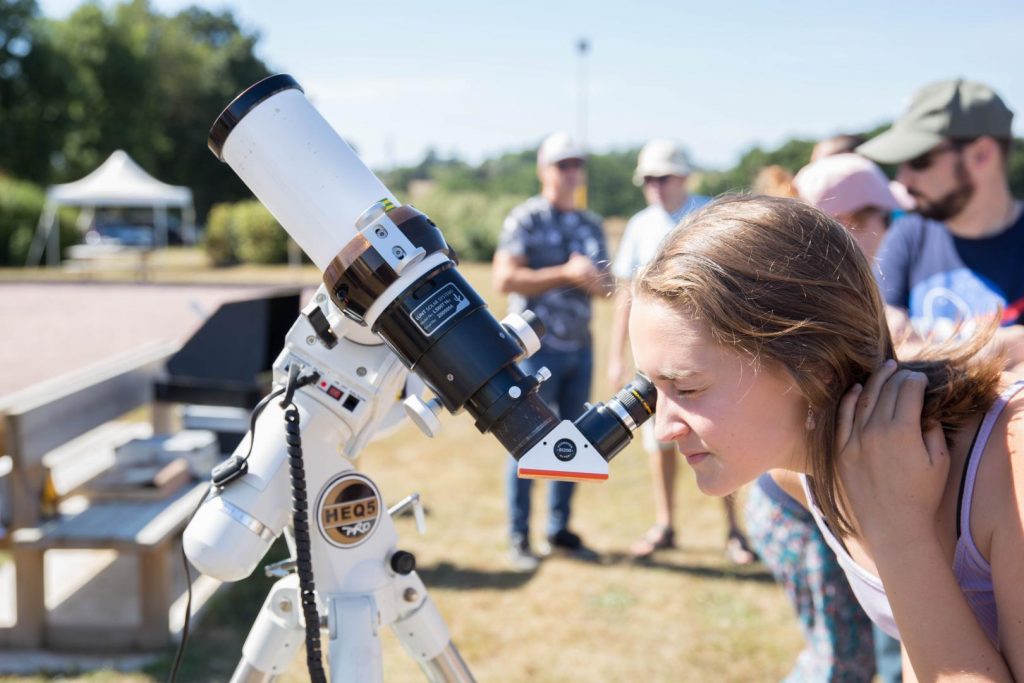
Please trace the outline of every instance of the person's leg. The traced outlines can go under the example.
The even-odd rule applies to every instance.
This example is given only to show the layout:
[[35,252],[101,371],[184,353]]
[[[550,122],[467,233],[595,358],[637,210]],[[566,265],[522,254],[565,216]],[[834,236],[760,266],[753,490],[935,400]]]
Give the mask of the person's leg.
[[657,550],[674,546],[674,526],[673,522],[675,481],[677,468],[677,450],[674,444],[659,443],[654,436],[652,421],[648,420],[641,428],[644,446],[648,454],[648,460],[652,483],[652,493],[655,515],[654,525],[631,547],[631,554],[636,558],[647,558]]
[[[509,513],[509,536],[513,563],[519,568],[528,570],[536,567],[536,559],[533,555],[529,538],[529,526],[533,480],[520,478],[517,474],[517,461],[509,455],[507,459],[506,474],[506,489]],[[527,374],[534,374],[543,366],[552,371],[552,379],[541,384],[539,391],[540,396],[552,409],[558,411],[554,401],[557,397],[557,380],[554,374],[557,368],[552,368],[553,363],[550,355],[542,350],[532,357],[521,361],[520,366]]]
[[653,465],[652,474],[656,524],[669,529],[673,528],[674,493],[678,459],[676,448],[672,445],[659,444],[651,459]]
[[735,500],[735,495],[731,494],[723,498],[728,527],[726,543],[726,555],[733,564],[744,565],[754,562],[757,558],[755,554],[750,548],[746,535],[739,524]]
[[529,479],[522,479],[517,476],[517,462],[511,455],[507,457],[506,480],[506,486],[509,514],[509,535],[512,540],[529,539],[529,518],[531,499],[531,494],[533,481]]
[[[564,353],[558,362],[561,373],[561,380],[557,389],[557,408],[551,404],[557,411],[561,419],[575,420],[585,411],[584,404],[589,400],[590,394],[592,367],[592,351],[588,348],[575,353]],[[575,482],[551,481],[549,491],[549,514],[547,531],[549,538],[567,530],[571,513],[571,499],[575,489]]]

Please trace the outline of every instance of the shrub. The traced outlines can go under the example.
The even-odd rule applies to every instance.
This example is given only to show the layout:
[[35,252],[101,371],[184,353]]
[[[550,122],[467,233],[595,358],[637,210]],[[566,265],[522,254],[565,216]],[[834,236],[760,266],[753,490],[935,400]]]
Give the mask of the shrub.
[[286,232],[263,205],[255,200],[238,202],[235,206],[235,224],[237,232],[237,249],[239,258],[244,262],[262,264],[286,263],[288,254],[288,236]]
[[223,266],[243,262],[263,264],[282,263],[287,262],[288,250],[288,235],[264,206],[255,199],[231,204],[217,204],[209,212],[203,243],[205,251],[215,265]]
[[504,219],[512,208],[526,198],[521,196],[503,195],[492,197],[480,192],[465,191],[454,193],[435,188],[418,198],[414,205],[429,216],[440,228],[446,240],[456,251],[462,261],[488,262],[492,259]]
[[[0,265],[20,267],[24,265],[45,203],[45,192],[38,186],[28,182],[0,176]],[[81,240],[80,236],[74,227],[68,211],[63,210],[58,213],[61,250]]]
[[202,240],[203,249],[214,265],[219,266],[231,265],[238,262],[236,242],[232,226],[233,204],[221,203],[213,206],[208,215],[205,229]]

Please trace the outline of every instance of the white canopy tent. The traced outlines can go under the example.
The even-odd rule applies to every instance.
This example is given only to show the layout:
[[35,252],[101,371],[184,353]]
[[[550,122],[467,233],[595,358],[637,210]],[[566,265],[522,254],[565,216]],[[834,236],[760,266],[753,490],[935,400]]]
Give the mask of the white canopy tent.
[[122,150],[117,150],[95,170],[79,181],[51,186],[47,189],[46,200],[28,256],[27,265],[38,265],[45,248],[50,266],[59,263],[59,237],[57,209],[61,206],[76,206],[82,208],[78,224],[83,227],[92,221],[96,207],[120,208],[135,207],[152,208],[156,246],[166,246],[168,239],[168,209],[176,208],[182,211],[182,239],[187,243],[195,243],[194,209],[191,189],[186,187],[169,185],[153,178]]

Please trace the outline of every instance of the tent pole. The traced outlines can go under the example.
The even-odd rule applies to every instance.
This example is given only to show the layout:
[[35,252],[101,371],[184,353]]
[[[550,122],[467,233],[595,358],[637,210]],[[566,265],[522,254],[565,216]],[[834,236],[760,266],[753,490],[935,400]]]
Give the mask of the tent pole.
[[183,241],[190,245],[195,245],[197,241],[194,204],[189,203],[183,206],[182,211],[183,216],[182,221],[183,225],[182,230]]
[[159,248],[166,248],[168,245],[168,221],[167,210],[165,206],[153,206],[154,216],[154,225],[156,233],[155,246]]
[[59,226],[57,221],[51,221],[51,226],[49,236],[49,244],[47,252],[47,261],[49,266],[54,267],[58,266],[61,258],[60,249],[60,233]]
[[31,267],[40,265],[45,247],[50,240],[48,239],[50,234],[54,228],[53,222],[56,217],[56,206],[51,202],[47,202],[40,216],[26,260],[25,267]]

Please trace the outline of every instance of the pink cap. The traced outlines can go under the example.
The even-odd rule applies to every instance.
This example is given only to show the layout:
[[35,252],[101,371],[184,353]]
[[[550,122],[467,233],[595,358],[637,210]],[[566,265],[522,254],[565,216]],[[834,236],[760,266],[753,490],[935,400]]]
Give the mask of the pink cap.
[[864,157],[851,153],[845,153],[822,158],[801,169],[794,179],[794,185],[802,199],[833,217],[853,213],[871,206],[888,212],[901,207],[889,187],[889,180],[877,165]]

